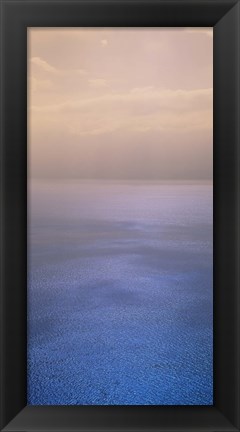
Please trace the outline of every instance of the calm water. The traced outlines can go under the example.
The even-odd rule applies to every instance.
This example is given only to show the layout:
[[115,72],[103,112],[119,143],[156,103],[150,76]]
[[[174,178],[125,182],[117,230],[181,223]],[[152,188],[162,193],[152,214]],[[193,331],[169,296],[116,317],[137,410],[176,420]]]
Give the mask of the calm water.
[[35,405],[211,405],[213,400],[212,327],[212,188],[211,184],[138,183],[66,181],[62,182],[36,182],[31,184],[29,190],[28,326],[28,404]]

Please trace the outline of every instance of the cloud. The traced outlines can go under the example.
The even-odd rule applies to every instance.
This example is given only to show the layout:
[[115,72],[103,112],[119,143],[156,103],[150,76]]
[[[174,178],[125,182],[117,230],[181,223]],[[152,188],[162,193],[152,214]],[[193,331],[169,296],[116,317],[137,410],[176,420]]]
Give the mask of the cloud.
[[38,79],[34,77],[30,77],[29,82],[29,88],[31,92],[32,90],[34,94],[35,93],[39,91],[43,91],[52,89],[53,84],[52,83],[49,79]]
[[75,69],[71,70],[62,69],[58,69],[55,67],[51,65],[46,61],[43,59],[39,57],[33,57],[30,59],[30,63],[38,67],[44,71],[51,74],[63,76],[68,75],[72,75],[73,73],[79,75],[86,75],[86,71],[83,69]]
[[197,28],[188,28],[184,29],[185,32],[195,34],[201,34],[211,38],[213,38],[213,29],[211,28],[199,28],[195,27]]
[[108,86],[107,85],[107,84],[106,80],[101,78],[96,78],[98,79],[89,79],[88,82],[91,87],[99,88],[104,87]]
[[35,116],[41,124],[41,128],[56,127],[56,119],[58,119],[59,127],[64,128],[72,135],[98,135],[119,130],[126,130],[131,132],[152,131],[166,131],[170,132],[174,130],[182,131],[211,130],[212,126],[212,89],[182,90],[177,90],[155,89],[151,87],[146,87],[142,88],[135,88],[128,92],[124,93],[109,93],[98,97],[75,100],[49,106],[32,106],[33,119]]
[[179,90],[163,89],[155,89],[149,86],[150,87],[134,88],[128,92],[123,93],[108,93],[97,97],[91,98],[71,100],[58,104],[41,107],[33,106],[33,109],[39,111],[51,111],[49,112],[65,111],[92,110],[93,107],[100,106],[103,108],[107,108],[108,106],[123,107],[127,108],[134,106],[137,110],[137,105],[149,103],[156,108],[161,108],[165,109],[168,108],[172,110],[181,109],[181,110],[188,109],[192,109],[192,105],[197,103],[199,107],[209,106],[212,100],[212,88],[203,89],[187,90],[177,89]]
[[30,62],[34,65],[38,66],[42,69],[47,72],[54,73],[59,73],[59,72],[56,68],[52,66],[47,62],[39,57],[32,57],[30,60]]
[[148,92],[153,90],[155,88],[152,86],[148,86],[144,87],[138,87],[134,88],[129,92],[134,93],[141,93],[139,94],[143,93]]

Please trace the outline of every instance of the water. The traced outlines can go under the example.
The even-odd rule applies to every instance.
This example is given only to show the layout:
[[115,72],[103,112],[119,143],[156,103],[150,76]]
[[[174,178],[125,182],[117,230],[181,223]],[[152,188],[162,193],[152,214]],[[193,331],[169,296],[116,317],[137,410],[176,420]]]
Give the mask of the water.
[[211,405],[213,401],[212,314],[212,185],[205,183],[110,182],[70,181],[35,182],[29,185],[29,250],[28,273],[28,404],[33,405]]

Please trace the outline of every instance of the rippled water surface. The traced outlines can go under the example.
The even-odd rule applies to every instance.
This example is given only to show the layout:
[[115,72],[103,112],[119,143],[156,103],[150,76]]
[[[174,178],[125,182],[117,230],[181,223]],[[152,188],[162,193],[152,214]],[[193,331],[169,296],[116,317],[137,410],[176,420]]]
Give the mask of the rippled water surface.
[[212,185],[205,183],[169,183],[56,181],[52,182],[32,182],[29,188],[28,329],[28,404],[35,405],[211,405],[213,400],[212,357]]

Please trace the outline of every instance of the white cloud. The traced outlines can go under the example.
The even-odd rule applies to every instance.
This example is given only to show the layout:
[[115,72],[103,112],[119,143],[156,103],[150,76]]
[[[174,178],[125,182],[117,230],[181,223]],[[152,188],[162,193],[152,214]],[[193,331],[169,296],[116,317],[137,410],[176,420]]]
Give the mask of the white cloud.
[[50,80],[46,79],[38,79],[34,77],[30,77],[29,80],[29,88],[31,93],[31,91],[34,93],[39,92],[37,91],[50,90],[52,87],[52,83]]
[[143,93],[148,92],[153,90],[155,88],[152,86],[148,86],[144,87],[137,87],[132,89],[131,92],[132,93]]
[[59,72],[56,68],[52,66],[47,62],[39,57],[32,57],[30,60],[30,62],[34,65],[38,66],[39,67],[45,71],[47,72],[54,73],[54,74]]
[[32,109],[50,111],[67,111],[90,110],[94,107],[99,106],[106,108],[109,106],[114,107],[124,107],[127,109],[130,107],[136,107],[136,108],[142,104],[145,105],[148,103],[156,109],[160,108],[174,110],[178,109],[182,110],[187,109],[191,109],[194,104],[203,108],[210,105],[209,104],[212,100],[212,88],[205,89],[185,90],[180,89],[176,90],[164,89],[155,89],[152,87],[146,87],[142,88],[136,88],[124,93],[108,93],[97,97],[85,99],[81,98],[64,102],[57,105],[50,105],[43,107],[34,107]]
[[91,87],[99,88],[104,87],[108,86],[107,85],[107,84],[106,80],[101,78],[96,78],[98,79],[89,79],[88,82]]
[[213,38],[213,28],[199,28],[195,27],[197,28],[187,28],[183,30],[187,32],[187,33],[198,34],[202,34],[211,38]]
[[52,121],[58,121],[59,126],[73,135],[95,135],[122,129],[134,132],[147,131],[174,131],[211,130],[212,126],[212,89],[180,90],[153,89],[152,87],[144,87],[124,93],[111,93],[92,98],[74,100],[70,100],[63,103],[50,106],[32,107],[32,116],[37,118],[41,123],[41,128],[46,128],[51,127]]
[[70,74],[74,73],[78,75],[86,75],[86,71],[83,69],[77,69],[69,70],[63,69],[65,70],[59,69],[51,65],[46,61],[43,59],[39,57],[33,57],[30,59],[30,63],[38,67],[42,70],[46,72],[51,74],[63,76],[68,75],[72,75]]

